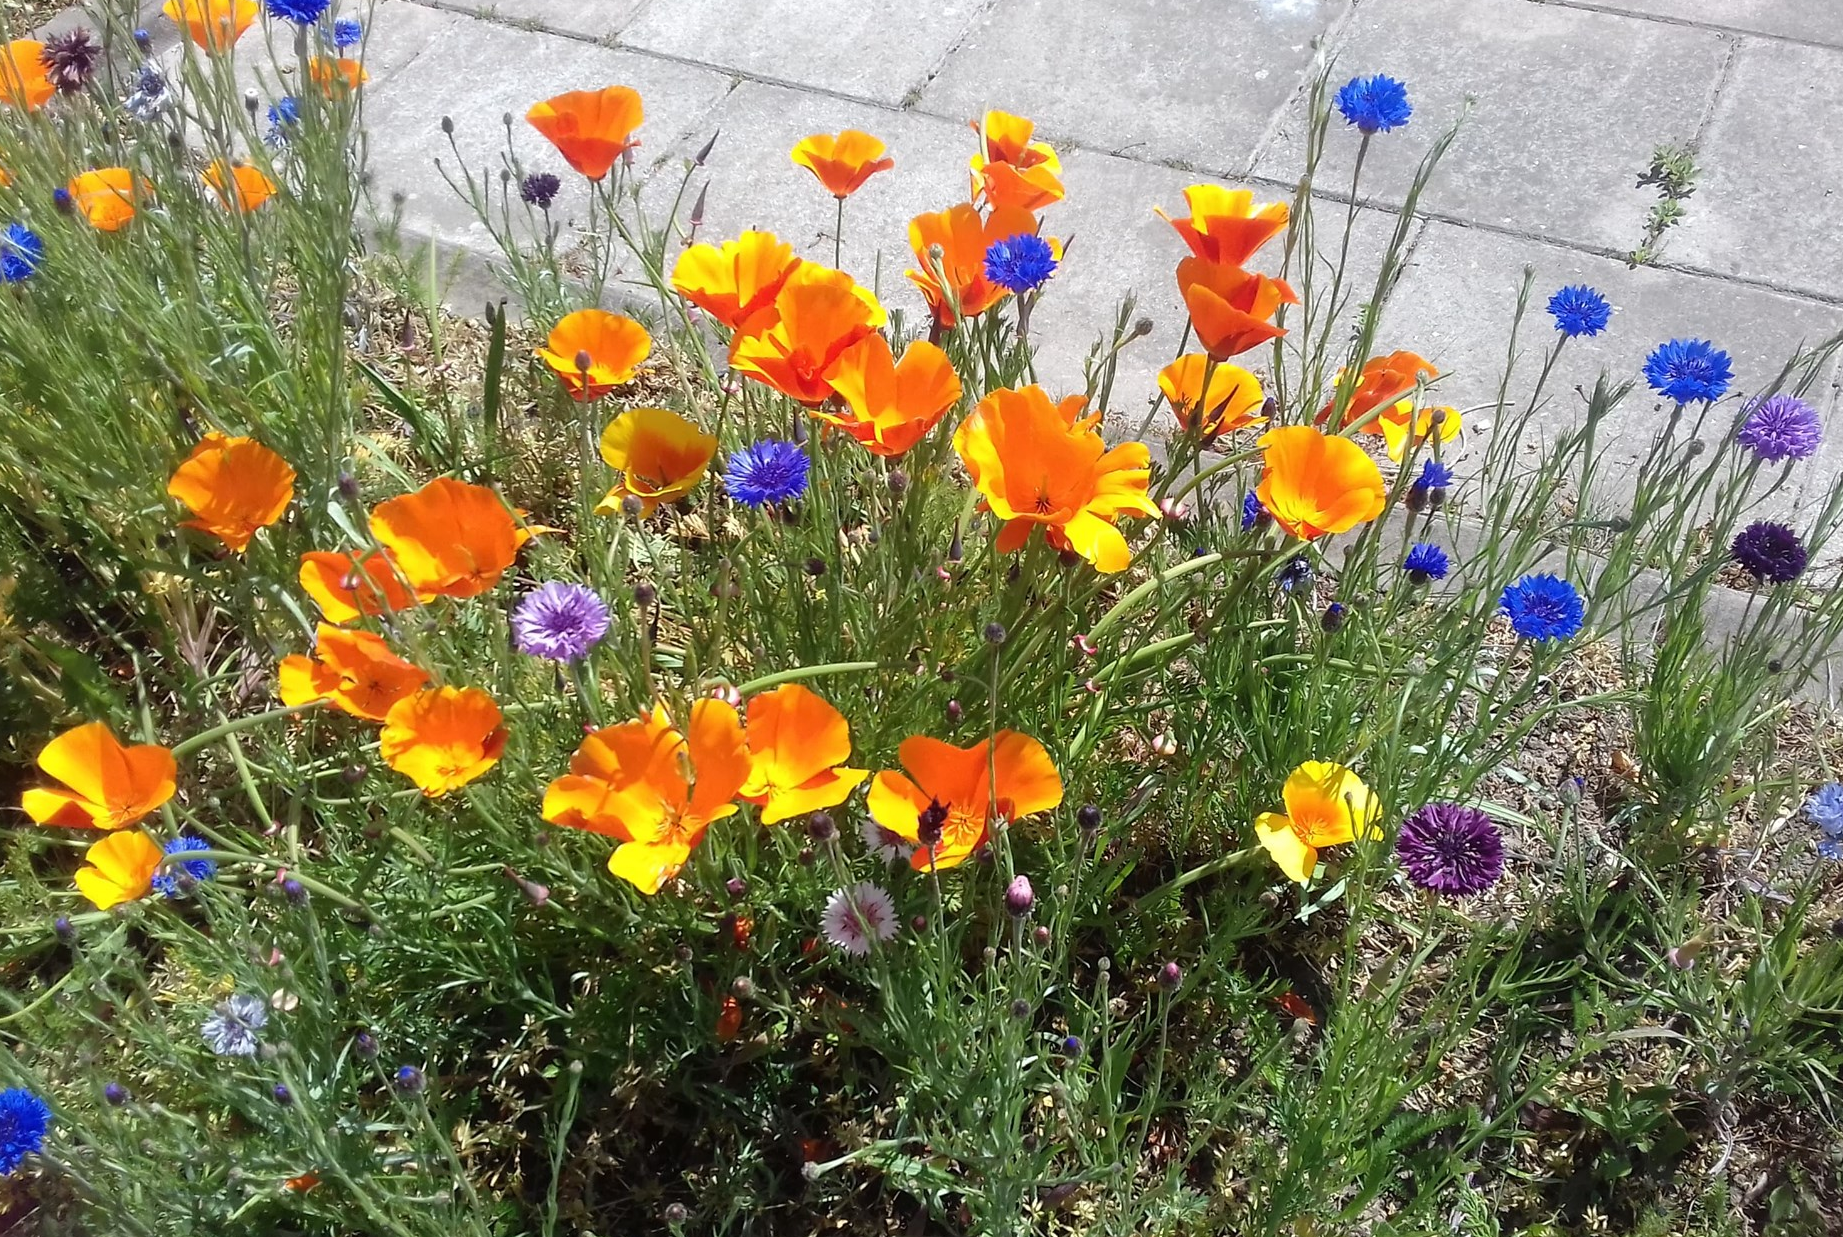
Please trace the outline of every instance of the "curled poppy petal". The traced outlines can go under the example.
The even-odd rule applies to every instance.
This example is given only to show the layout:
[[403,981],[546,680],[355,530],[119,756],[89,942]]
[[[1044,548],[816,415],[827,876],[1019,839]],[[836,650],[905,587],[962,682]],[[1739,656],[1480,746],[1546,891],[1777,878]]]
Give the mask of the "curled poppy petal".
[[440,687],[415,692],[398,700],[388,711],[380,738],[380,752],[391,768],[411,779],[429,798],[444,795],[480,777],[499,761],[508,737],[500,708],[489,694],[477,688]]
[[676,502],[690,493],[704,476],[716,449],[717,440],[680,415],[663,408],[635,408],[624,412],[607,426],[601,437],[600,453],[604,461],[622,475],[596,507],[598,513],[611,514],[620,511],[623,500],[631,496],[641,501],[641,517],[649,517],[660,503]]
[[638,367],[651,352],[652,340],[645,328],[630,318],[590,307],[564,316],[551,330],[545,346],[535,350],[535,355],[558,377],[572,397],[580,402],[599,398],[633,379]]
[[842,201],[861,188],[871,175],[894,166],[894,160],[885,156],[886,145],[874,136],[857,130],[847,129],[835,134],[816,134],[802,140],[792,149],[791,158],[794,163],[811,171],[829,193]]
[[41,824],[116,830],[135,824],[171,799],[176,789],[176,762],[169,748],[152,744],[123,746],[106,724],[92,721],[53,738],[39,753],[38,767],[65,788],[34,788],[26,791],[21,803],[29,818]]
[[[734,332],[751,325],[763,330],[773,322],[775,299],[793,271],[802,264],[789,245],[767,231],[746,231],[734,240],[725,242],[719,247],[704,242],[690,246],[677,259],[672,276],[673,289]],[[763,314],[768,320],[755,322]]]
[[249,437],[229,437],[216,431],[207,433],[169,480],[167,492],[193,512],[195,517],[182,524],[218,537],[232,552],[243,553],[257,530],[277,522],[292,499],[295,473],[279,455]]
[[535,104],[527,113],[527,121],[544,136],[576,171],[595,182],[605,178],[618,158],[639,144],[632,132],[642,123],[644,112],[640,95],[629,87],[613,86],[597,91],[572,91]]
[[1380,516],[1386,503],[1386,490],[1377,466],[1352,440],[1327,436],[1312,426],[1287,426],[1269,430],[1256,443],[1264,449],[1264,470],[1256,491],[1257,498],[1279,526],[1295,536],[1309,541],[1323,535],[1343,532]]

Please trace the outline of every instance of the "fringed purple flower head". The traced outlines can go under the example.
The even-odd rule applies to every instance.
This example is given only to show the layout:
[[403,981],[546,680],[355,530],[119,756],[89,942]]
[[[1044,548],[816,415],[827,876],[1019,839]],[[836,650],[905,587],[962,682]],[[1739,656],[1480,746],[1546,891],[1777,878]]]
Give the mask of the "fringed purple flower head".
[[1761,460],[1772,463],[1788,460],[1802,460],[1815,453],[1822,440],[1822,424],[1820,414],[1812,405],[1787,394],[1777,394],[1762,401],[1756,400],[1748,405],[1736,440]]
[[1470,896],[1488,889],[1500,879],[1505,864],[1502,836],[1492,819],[1478,808],[1452,803],[1428,803],[1405,819],[1397,839],[1397,853],[1410,879],[1420,887],[1445,896]]
[[553,581],[542,586],[521,601],[510,617],[514,643],[520,652],[560,662],[581,661],[590,648],[608,633],[610,622],[608,607],[592,590],[580,584]]
[[1734,561],[1760,581],[1775,584],[1790,583],[1802,574],[1808,562],[1808,553],[1793,530],[1782,524],[1769,521],[1758,521],[1744,528],[1732,544],[1731,553]]

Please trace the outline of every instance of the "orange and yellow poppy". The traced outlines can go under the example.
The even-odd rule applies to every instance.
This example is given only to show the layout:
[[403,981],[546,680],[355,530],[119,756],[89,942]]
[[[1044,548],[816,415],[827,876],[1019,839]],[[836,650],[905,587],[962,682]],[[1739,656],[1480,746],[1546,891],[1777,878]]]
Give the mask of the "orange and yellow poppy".
[[31,111],[41,108],[57,92],[44,59],[45,43],[30,39],[17,39],[8,43],[0,57],[0,104]]
[[543,135],[575,170],[594,182],[606,177],[617,159],[640,143],[632,134],[643,121],[644,113],[640,95],[629,87],[613,86],[597,91],[571,91],[533,105],[526,114],[527,121]]
[[720,248],[704,242],[690,246],[678,258],[672,274],[673,289],[732,331],[746,331],[754,320],[766,314],[771,321],[777,295],[802,260],[795,256],[791,246],[766,231],[746,231],[733,241],[724,241]]
[[1302,884],[1308,883],[1323,847],[1348,843],[1360,837],[1371,840],[1382,836],[1377,822],[1381,811],[1371,790],[1353,771],[1339,764],[1308,760],[1290,774],[1281,790],[1286,813],[1263,812],[1254,820],[1257,838],[1287,877]]
[[224,160],[216,160],[203,172],[203,179],[226,209],[237,209],[245,213],[254,212],[277,193],[277,184],[257,167],[243,163],[227,165]]
[[1064,788],[1050,756],[1037,740],[1021,733],[1005,730],[966,749],[927,736],[912,736],[902,742],[897,753],[904,772],[882,771],[873,778],[866,807],[878,825],[919,845],[909,860],[916,870],[947,869],[962,863],[988,840],[991,822],[999,817],[1011,822],[1059,806]]
[[101,911],[145,897],[152,889],[152,879],[165,857],[164,849],[141,831],[125,831],[112,834],[89,846],[85,853],[86,865],[75,872],[74,881],[79,891]]
[[1410,439],[1417,444],[1436,439],[1441,443],[1450,442],[1462,431],[1462,418],[1458,410],[1450,407],[1425,407],[1415,410],[1409,401],[1403,400],[1389,407],[1378,418],[1389,458],[1400,463]]
[[1240,267],[1274,235],[1284,229],[1290,216],[1287,203],[1270,203],[1255,207],[1251,191],[1233,190],[1210,183],[1188,186],[1184,191],[1189,211],[1188,218],[1174,218],[1158,207],[1154,210],[1174,227],[1196,257],[1206,262]]
[[647,717],[596,730],[584,739],[570,762],[570,772],[549,784],[542,805],[543,819],[554,824],[599,833],[622,841],[608,861],[609,871],[650,896],[678,873],[711,824],[738,811],[734,799],[750,776],[751,762],[739,714],[727,702],[706,698],[693,703],[686,732],[677,731],[661,706]]
[[153,744],[124,746],[104,723],[92,721],[56,736],[41,750],[37,762],[43,773],[63,784],[63,788],[30,788],[22,795],[22,808],[34,822],[44,825],[115,830],[134,825],[170,800],[176,789],[176,762],[169,748]]
[[750,774],[738,792],[740,797],[761,807],[760,820],[766,826],[841,804],[869,774],[867,770],[843,767],[852,750],[847,720],[832,705],[803,685],[793,682],[752,698],[748,704],[746,740],[751,760]]
[[[944,211],[916,215],[909,224],[910,245],[918,268],[904,272],[923,294],[941,327],[952,328],[958,319],[976,317],[1010,294],[1009,290],[985,277],[985,256],[993,243],[1021,234],[1038,232],[1036,220],[1027,210],[1013,207],[995,208],[989,217],[982,217],[974,206],[962,202]],[[939,268],[946,284],[937,276],[930,249],[940,246]]]
[[608,425],[601,436],[600,453],[604,461],[621,475],[595,509],[600,514],[615,514],[629,495],[640,500],[642,518],[652,515],[659,504],[676,502],[690,493],[704,476],[717,447],[717,439],[674,411],[652,407],[628,409]]
[[1177,282],[1197,337],[1212,358],[1221,361],[1286,334],[1284,329],[1270,322],[1281,303],[1297,303],[1297,296],[1287,283],[1231,265],[1214,263],[1190,255],[1178,263]]
[[84,172],[69,180],[66,189],[75,207],[96,230],[111,232],[121,230],[135,216],[136,180],[127,168],[112,167]]
[[389,550],[399,572],[422,601],[441,595],[459,599],[478,595],[495,587],[531,533],[520,526],[499,495],[490,488],[443,477],[432,481],[415,492],[382,502],[371,512],[370,529],[377,541]]
[[845,350],[826,373],[828,383],[850,412],[846,415],[828,402],[814,410],[817,417],[844,430],[876,456],[895,457],[915,446],[960,399],[963,387],[944,351],[932,343],[916,339],[907,346],[900,361],[895,360],[889,344],[880,333],[872,333]]
[[809,262],[797,267],[787,278],[774,301],[776,319],[771,325],[737,335],[731,343],[730,367],[812,408],[833,396],[825,375],[842,352],[884,325],[888,317],[874,295],[843,272]]
[[[1247,370],[1225,363],[1213,363],[1205,354],[1186,354],[1161,369],[1157,380],[1181,427],[1209,438],[1267,421],[1261,412],[1266,398],[1258,378]],[[1202,396],[1206,372],[1208,376],[1208,398]]]
[[[1412,407],[1408,398],[1422,381],[1430,381],[1439,375],[1438,369],[1417,354],[1407,351],[1396,351],[1384,356],[1371,358],[1364,363],[1357,384],[1345,409],[1342,426],[1346,428],[1363,420],[1358,432],[1381,436],[1384,432],[1380,424],[1381,417],[1369,418],[1376,409],[1392,405],[1383,415],[1393,415],[1405,426]],[[1331,418],[1335,403],[1335,394],[1319,412],[1316,422],[1322,426]]]
[[816,134],[803,139],[792,149],[791,158],[794,163],[811,171],[830,194],[842,201],[855,192],[874,174],[894,166],[894,160],[885,156],[886,146],[879,138],[857,130],[847,129],[835,134]]
[[293,708],[324,699],[351,716],[382,722],[396,702],[422,687],[430,680],[427,672],[391,652],[383,638],[370,632],[343,629],[323,623],[317,627],[313,656],[294,654],[283,659],[278,668],[278,692],[283,703]]
[[1079,418],[1083,400],[1074,395],[1055,405],[1040,386],[994,390],[955,431],[954,445],[991,512],[1006,523],[995,544],[1002,553],[1022,549],[1034,527],[1042,525],[1052,545],[1074,550],[1104,573],[1121,572],[1133,556],[1115,521],[1123,514],[1157,515],[1159,510],[1148,495],[1149,451],[1143,442],[1124,443],[1107,450],[1096,427],[1100,416]]
[[184,28],[190,41],[209,52],[223,52],[231,49],[260,13],[260,0],[167,0],[163,10],[165,16]]
[[535,350],[535,354],[561,381],[568,393],[579,402],[597,399],[633,379],[638,367],[651,352],[652,342],[647,330],[633,319],[592,307],[567,314],[551,329],[545,346]]
[[347,58],[315,57],[308,62],[308,77],[329,98],[334,97],[337,89],[355,90],[370,79],[368,73],[359,61]]
[[303,554],[298,578],[303,588],[319,606],[326,621],[345,624],[364,615],[375,615],[400,611],[417,605],[420,601],[403,581],[388,551],[372,550],[360,557],[348,552],[311,551]]
[[1063,199],[1066,191],[1060,180],[1061,165],[1054,149],[1045,143],[1032,140],[1034,121],[993,109],[971,125],[979,135],[980,150],[970,159],[973,195],[983,194],[986,205],[994,209],[1012,209],[1035,212]]
[[278,454],[249,437],[229,437],[215,430],[206,434],[169,480],[166,492],[195,514],[181,525],[215,536],[234,552],[243,553],[257,530],[279,521],[293,497],[294,471]]
[[1258,500],[1286,532],[1305,540],[1346,531],[1380,516],[1386,503],[1386,490],[1378,467],[1357,444],[1344,437],[1327,436],[1312,426],[1288,426],[1271,429],[1256,441],[1264,450],[1264,469],[1256,491]]
[[481,689],[445,686],[417,691],[395,702],[386,715],[380,737],[380,752],[392,769],[410,778],[429,797],[440,797],[481,777],[501,758],[508,736],[501,711],[491,696]]

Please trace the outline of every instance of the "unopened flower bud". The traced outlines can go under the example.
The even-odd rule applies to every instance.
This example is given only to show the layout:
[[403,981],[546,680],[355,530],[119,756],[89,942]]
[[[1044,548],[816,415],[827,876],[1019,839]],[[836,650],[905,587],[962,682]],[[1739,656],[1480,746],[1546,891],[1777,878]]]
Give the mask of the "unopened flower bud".
[[636,604],[643,608],[650,608],[657,599],[657,589],[650,583],[643,582],[634,588],[633,595]]
[[1027,876],[1021,873],[1014,877],[1005,890],[1004,899],[1007,910],[1015,916],[1021,917],[1029,915],[1034,905],[1034,890]]
[[356,785],[365,780],[368,773],[368,767],[363,763],[355,762],[344,767],[341,772],[341,779],[349,785]]
[[273,1088],[272,1093],[276,1102],[284,1107],[293,1104],[293,1096],[290,1088],[283,1084],[276,1084]]
[[815,859],[815,851],[810,847],[803,847],[797,854],[796,858],[800,866],[807,867],[813,866]]
[[918,914],[911,918],[910,925],[912,930],[918,934],[927,931],[928,923],[926,916]]
[[1010,1012],[1013,1018],[1021,1021],[1028,1018],[1031,1013],[1030,1004],[1025,1000],[1020,998],[1013,1001],[1010,1007]]
[[353,1048],[356,1054],[365,1059],[375,1058],[379,1052],[379,1043],[369,1031],[360,1031],[353,1039]]
[[1134,322],[1129,338],[1139,338],[1150,334],[1154,328],[1154,321],[1149,317],[1142,316]]
[[824,559],[815,556],[807,559],[804,565],[804,569],[807,575],[814,578],[823,577],[827,571],[827,565]]
[[1045,925],[1038,925],[1034,931],[1033,938],[1038,947],[1046,947],[1051,943],[1052,935],[1050,928]]
[[623,497],[621,504],[621,512],[628,517],[641,517],[645,511],[645,502],[636,495],[628,494]]
[[67,945],[75,942],[77,935],[75,927],[67,916],[59,915],[54,919],[53,924],[54,933],[59,940]]
[[1346,618],[1346,607],[1340,603],[1334,602],[1329,604],[1321,618],[1321,628],[1328,633],[1333,633],[1339,630],[1344,626]]
[[260,103],[258,92],[254,88],[244,90],[243,99],[243,105],[246,111],[253,119],[257,113]]
[[132,34],[133,39],[138,48],[144,53],[151,50],[152,42],[151,32],[144,28],[136,28]]
[[734,996],[741,1000],[752,999],[756,993],[756,987],[751,978],[745,975],[738,975],[731,984],[731,990]]
[[680,944],[675,949],[675,956],[680,963],[688,963],[692,961],[694,955],[692,950],[688,945]]
[[711,155],[720,133],[718,128],[696,154],[693,161],[695,166],[703,167]]
[[1072,639],[1071,644],[1086,657],[1095,657],[1098,652],[1098,647],[1088,635],[1078,633]]
[[128,1090],[117,1082],[111,1081],[104,1087],[104,1098],[109,1105],[116,1107],[121,1107],[129,1101],[131,1096]]
[[672,1225],[683,1225],[689,1218],[688,1210],[684,1204],[675,1202],[670,1204],[664,1209],[663,1216],[666,1223]]
[[945,714],[949,724],[958,725],[964,718],[964,708],[957,699],[950,699],[945,706]]
[[740,876],[729,878],[725,885],[726,890],[732,898],[742,898],[747,894],[748,884],[747,880]]
[[808,836],[818,842],[828,842],[837,837],[836,823],[830,813],[823,811],[816,811],[809,816],[807,824]]
[[1158,974],[1157,979],[1158,986],[1167,992],[1176,990],[1182,983],[1182,970],[1176,962],[1167,962]]
[[444,115],[441,119],[440,124],[441,129],[444,135],[452,136],[455,130],[455,125],[451,116]]
[[1102,815],[1098,806],[1092,803],[1084,803],[1077,811],[1076,816],[1079,827],[1085,832],[1091,834],[1098,831],[1102,822]]
[[1685,971],[1692,969],[1699,955],[1709,943],[1706,937],[1697,935],[1668,950],[1665,957],[1673,967]]
[[1007,637],[1006,628],[1001,624],[995,621],[987,624],[982,632],[986,642],[995,646],[1002,645]]
[[894,468],[889,472],[887,480],[888,487],[892,494],[899,495],[905,492],[909,484],[909,478],[906,472],[900,468]]
[[923,847],[930,847],[937,845],[942,839],[945,824],[949,814],[947,808],[937,800],[931,800],[930,804],[918,814],[918,826],[917,839]]
[[416,1066],[407,1064],[399,1067],[392,1080],[395,1090],[405,1094],[419,1094],[425,1089],[426,1081],[423,1071]]
[[297,906],[305,904],[309,899],[309,893],[305,886],[293,878],[289,878],[283,882],[281,887],[285,896],[290,903]]

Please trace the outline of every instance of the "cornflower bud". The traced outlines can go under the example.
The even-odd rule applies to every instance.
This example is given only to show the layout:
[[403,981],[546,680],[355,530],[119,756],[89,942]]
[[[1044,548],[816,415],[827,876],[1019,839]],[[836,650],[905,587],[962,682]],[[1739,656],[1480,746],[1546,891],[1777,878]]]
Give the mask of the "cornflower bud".
[[401,1094],[419,1094],[425,1089],[426,1081],[423,1071],[413,1065],[407,1064],[399,1067],[393,1078],[393,1085]]
[[1158,974],[1157,979],[1158,986],[1167,992],[1176,990],[1182,983],[1182,970],[1176,962],[1167,962]]
[[1014,877],[1005,890],[1004,899],[1007,910],[1014,916],[1021,917],[1029,915],[1034,905],[1034,890],[1027,876],[1021,873]]

